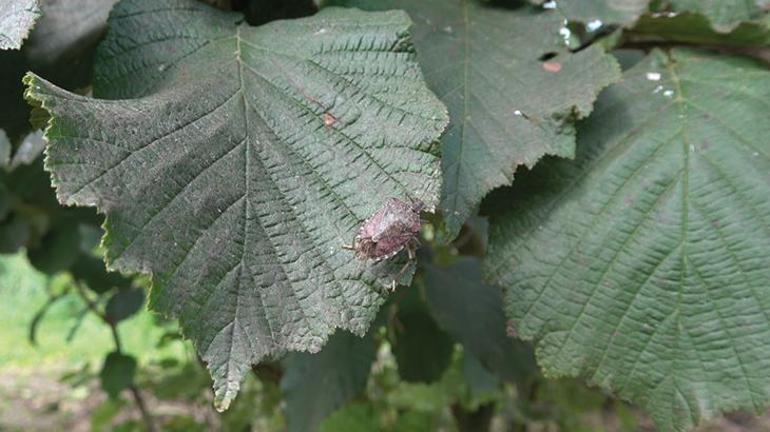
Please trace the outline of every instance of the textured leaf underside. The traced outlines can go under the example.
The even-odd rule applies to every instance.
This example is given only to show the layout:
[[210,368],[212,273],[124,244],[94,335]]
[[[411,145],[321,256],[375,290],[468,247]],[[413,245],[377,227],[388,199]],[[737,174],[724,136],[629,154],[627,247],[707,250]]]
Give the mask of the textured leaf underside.
[[192,0],[126,0],[117,5],[110,16],[110,30],[97,55],[94,90],[97,99],[75,96],[36,76],[27,76],[28,100],[50,113],[46,167],[52,174],[61,203],[94,206],[106,214],[104,246],[110,269],[153,273],[154,284],[149,304],[153,309],[179,318],[186,335],[192,339],[213,375],[217,408],[226,409],[251,365],[289,350],[318,351],[337,327],[363,335],[387,293],[386,288],[400,267],[395,262],[361,263],[340,246],[350,242],[360,222],[379,208],[387,197],[421,198],[429,207],[437,203],[441,169],[434,145],[447,123],[446,109],[425,86],[408,36],[409,18],[402,12],[370,13],[332,8],[310,18],[273,23],[256,28],[240,23],[240,15],[220,12]]
[[516,184],[507,204],[509,212],[493,220],[487,274],[506,289],[505,305],[522,338],[536,340],[538,361],[548,374],[579,376],[642,405],[653,415],[662,430],[684,430],[721,411],[743,408],[762,409],[770,399],[770,154],[770,71],[748,60],[683,51],[653,52],[600,97],[593,115],[581,128],[576,160],[544,163]]
[[[591,47],[574,54],[568,54],[560,30],[564,19],[559,12],[526,5],[512,9],[502,8],[477,0],[385,0],[336,0],[337,3],[369,9],[397,8],[406,10],[415,22],[412,31],[422,67],[429,85],[450,109],[451,124],[442,141],[442,168],[444,179],[441,206],[449,233],[455,234],[487,193],[498,186],[510,184],[517,166],[532,166],[545,154],[567,157],[574,156],[574,118],[588,115],[598,92],[619,77],[619,70],[613,58],[597,47]],[[558,53],[547,69],[539,59],[545,53]]]
[[11,49],[19,49],[40,16],[40,10],[38,4],[38,0],[3,0],[0,4],[0,50]]

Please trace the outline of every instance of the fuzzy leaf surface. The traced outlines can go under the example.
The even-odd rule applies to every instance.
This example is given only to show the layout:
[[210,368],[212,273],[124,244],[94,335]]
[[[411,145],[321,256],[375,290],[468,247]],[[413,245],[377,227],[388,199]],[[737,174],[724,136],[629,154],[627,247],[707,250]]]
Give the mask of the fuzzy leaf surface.
[[424,84],[407,31],[411,23],[404,12],[369,13],[332,8],[312,17],[252,27],[242,22],[241,15],[221,12],[193,0],[126,0],[115,6],[110,18],[110,29],[97,54],[94,88],[96,99],[73,95],[34,75],[26,77],[28,101],[49,113],[47,161],[61,203],[94,206],[106,215],[104,244],[110,269],[153,273],[150,308],[177,318],[213,374],[216,407],[226,409],[251,365],[291,350],[317,352],[337,327],[363,335],[375,315],[401,265],[390,261],[377,264],[356,262],[353,253],[341,247],[351,241],[361,221],[376,211],[388,197],[421,198],[429,207],[437,203],[441,169],[434,145],[447,123],[446,109]]
[[41,14],[37,0],[0,0],[0,50],[13,49],[19,49],[31,30],[37,20]]
[[487,275],[506,289],[503,301],[522,338],[536,341],[537,360],[549,376],[580,376],[648,409],[662,430],[684,430],[722,411],[744,408],[764,409],[770,399],[770,359],[767,342],[770,338],[770,178],[770,71],[751,60],[675,49],[669,54],[656,50],[626,73],[623,80],[603,93],[591,118],[581,128],[576,161],[552,161],[522,177],[511,193],[494,199],[509,211],[492,220]]
[[[359,7],[369,10],[399,8],[407,11],[415,23],[412,31],[422,67],[429,85],[450,109],[451,124],[442,141],[442,170],[444,178],[441,205],[450,238],[454,236],[485,195],[494,188],[511,183],[517,167],[521,165],[532,166],[545,154],[572,158],[575,147],[574,118],[588,115],[599,91],[619,77],[619,70],[615,60],[596,46],[569,55],[560,32],[564,19],[560,13],[525,4],[510,9],[475,0],[384,0],[337,0],[333,3]],[[539,59],[545,53],[560,53],[551,62],[550,72]]]

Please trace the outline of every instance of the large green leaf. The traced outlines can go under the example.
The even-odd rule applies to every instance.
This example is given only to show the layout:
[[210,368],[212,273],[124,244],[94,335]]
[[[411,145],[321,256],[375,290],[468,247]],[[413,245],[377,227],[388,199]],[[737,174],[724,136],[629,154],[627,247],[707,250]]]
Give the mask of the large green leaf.
[[11,49],[19,49],[31,30],[41,13],[38,4],[38,0],[3,0],[0,4],[0,50]]
[[643,39],[659,41],[661,39],[684,42],[702,44],[741,45],[763,47],[770,45],[770,22],[760,22],[750,21],[742,22],[727,33],[719,32],[714,30],[709,19],[705,16],[698,13],[685,12],[674,14],[657,14],[647,15],[641,18],[633,29],[632,38],[637,39]]
[[770,226],[770,72],[750,60],[676,50],[668,54],[656,50],[601,96],[593,115],[581,128],[576,161],[552,161],[522,177],[510,195],[498,196],[493,201],[509,210],[492,221],[487,274],[507,289],[504,300],[521,337],[537,341],[536,357],[548,375],[581,376],[647,408],[663,430],[683,430],[721,411],[742,408],[763,409],[770,398]]
[[504,315],[500,289],[483,282],[481,276],[481,261],[474,257],[460,257],[452,266],[426,265],[426,285],[425,292],[428,305],[438,323],[458,341],[489,370],[504,379],[512,381],[523,380],[535,372],[534,358],[530,347],[507,334],[509,326]]
[[98,40],[106,30],[108,14],[117,0],[41,0],[42,16],[25,47],[26,55],[34,65],[50,65],[67,61],[75,63],[83,62],[90,65],[90,55]]
[[590,23],[590,29],[595,30],[604,25],[609,24],[614,24],[629,25],[636,21],[643,13],[647,11],[650,0],[554,0],[543,3],[544,7],[554,9],[560,13],[567,19],[571,21],[577,21],[588,24]]
[[285,397],[286,404],[285,408],[290,431],[312,432],[318,429],[323,419],[360,393],[365,389],[370,370],[376,354],[376,345],[371,332],[363,338],[344,332],[338,332],[331,337],[328,344],[317,354],[301,353],[291,353],[285,360],[285,373],[281,381],[281,388]]
[[399,377],[405,382],[420,382],[431,383],[439,380],[449,365],[455,344],[451,337],[439,327],[430,314],[418,288],[412,286],[396,304],[397,312],[394,317],[390,332],[392,349],[398,368]]
[[24,101],[22,79],[25,73],[31,70],[67,89],[80,89],[90,85],[93,66],[93,59],[97,43],[107,27],[107,14],[116,0],[38,0],[42,15],[31,32],[21,51],[0,51],[0,93],[3,97],[0,106],[0,128],[4,129],[11,141],[15,144],[30,131],[29,117],[29,107]]
[[[486,193],[498,186],[510,184],[518,165],[532,166],[545,154],[569,157],[574,156],[574,118],[587,115],[599,90],[618,78],[619,70],[614,59],[595,46],[573,54],[568,54],[560,31],[564,18],[558,12],[524,4],[514,8],[506,8],[475,0],[337,0],[333,2],[370,9],[402,8],[406,10],[415,22],[413,32],[421,63],[429,85],[449,107],[451,123],[442,143],[442,162],[444,181],[441,207],[450,233],[455,234]],[[546,53],[561,53],[545,65],[538,59]]]
[[342,246],[351,241],[360,223],[392,196],[420,198],[430,207],[437,202],[440,176],[435,144],[447,122],[445,109],[424,84],[409,37],[410,20],[403,12],[375,13],[338,9],[327,10],[313,17],[252,27],[240,23],[240,15],[218,11],[191,0],[125,0],[115,7],[110,17],[110,30],[97,55],[94,95],[121,100],[94,99],[73,95],[36,76],[27,76],[28,99],[49,113],[47,160],[61,203],[95,206],[107,215],[104,244],[110,269],[153,273],[150,307],[179,318],[186,335],[192,339],[213,375],[217,408],[226,409],[251,365],[289,350],[318,351],[338,326],[362,335],[375,315],[401,265],[388,261],[377,264],[357,262]]
[[729,32],[733,30],[742,22],[756,20],[762,17],[764,13],[763,8],[767,6],[766,0],[667,0],[673,10],[680,12],[690,11],[702,13],[710,19],[715,30],[722,32]]

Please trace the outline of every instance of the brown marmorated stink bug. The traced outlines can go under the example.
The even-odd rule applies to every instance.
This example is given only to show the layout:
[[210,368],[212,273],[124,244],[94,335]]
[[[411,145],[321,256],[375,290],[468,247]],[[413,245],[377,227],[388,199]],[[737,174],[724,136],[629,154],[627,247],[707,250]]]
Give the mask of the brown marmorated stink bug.
[[[425,207],[424,203],[418,199],[409,204],[397,198],[388,198],[380,209],[362,223],[355,237],[352,245],[343,245],[343,248],[355,251],[356,257],[363,261],[370,259],[377,262],[393,257],[403,249],[407,250],[410,262],[415,258],[415,250],[419,243],[418,237],[422,223],[420,213]],[[391,289],[395,289],[397,281],[408,267],[408,261],[391,284]]]

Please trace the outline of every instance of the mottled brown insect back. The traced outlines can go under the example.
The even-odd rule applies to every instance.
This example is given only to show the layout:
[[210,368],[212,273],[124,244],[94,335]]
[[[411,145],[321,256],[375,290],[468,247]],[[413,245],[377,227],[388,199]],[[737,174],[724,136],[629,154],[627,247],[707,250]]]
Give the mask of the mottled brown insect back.
[[[421,200],[410,203],[405,202],[397,198],[388,198],[380,210],[376,212],[362,223],[355,237],[352,245],[346,245],[342,247],[355,251],[357,258],[363,261],[371,259],[376,262],[390,258],[394,256],[404,249],[408,252],[410,260],[414,259],[415,247],[419,244],[418,237],[421,227],[420,213],[425,207]],[[408,262],[396,278],[397,280],[409,266]],[[392,289],[394,289],[397,281],[393,280]]]

